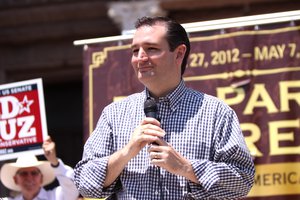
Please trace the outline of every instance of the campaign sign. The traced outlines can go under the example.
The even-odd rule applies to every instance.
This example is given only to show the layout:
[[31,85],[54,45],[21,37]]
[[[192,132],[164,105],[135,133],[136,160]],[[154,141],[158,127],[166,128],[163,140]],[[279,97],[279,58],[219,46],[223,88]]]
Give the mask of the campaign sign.
[[44,98],[42,83],[42,79],[33,79],[30,80],[1,85],[0,86],[0,160],[4,160],[16,158],[25,151],[30,151],[36,155],[43,153],[42,146],[44,138],[48,135],[47,130],[45,111]]

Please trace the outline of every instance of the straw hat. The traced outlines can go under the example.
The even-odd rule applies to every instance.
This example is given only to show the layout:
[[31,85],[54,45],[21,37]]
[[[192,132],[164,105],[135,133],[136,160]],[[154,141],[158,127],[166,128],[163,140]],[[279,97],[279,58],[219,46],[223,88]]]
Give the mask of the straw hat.
[[55,177],[53,168],[51,166],[49,161],[38,161],[36,157],[32,154],[29,153],[20,155],[15,163],[7,163],[2,166],[1,170],[1,174],[0,174],[3,185],[12,190],[16,191],[20,191],[22,189],[17,185],[16,185],[13,178],[16,173],[20,168],[35,167],[39,168],[43,176],[43,181],[42,186],[44,186],[54,181]]

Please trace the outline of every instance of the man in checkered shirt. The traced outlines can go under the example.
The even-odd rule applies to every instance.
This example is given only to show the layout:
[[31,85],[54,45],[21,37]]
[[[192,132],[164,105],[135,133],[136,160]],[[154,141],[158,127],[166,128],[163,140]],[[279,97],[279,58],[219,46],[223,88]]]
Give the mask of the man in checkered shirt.
[[[182,78],[190,51],[190,43],[186,32],[181,25],[167,18],[161,17],[150,18],[144,17],[137,21],[136,28],[132,43],[132,65],[137,77],[141,83],[145,85],[145,90],[139,93],[133,94],[121,101],[113,103],[104,108],[96,127],[84,147],[83,159],[75,166],[75,182],[81,194],[86,197],[98,198],[110,196],[111,199],[136,199],[140,200],[155,199],[173,200],[180,199],[237,199],[247,195],[252,186],[254,177],[254,164],[244,141],[237,116],[231,108],[221,101],[214,97],[186,87]],[[147,98],[155,99],[158,109],[158,119],[144,116],[144,103]]]

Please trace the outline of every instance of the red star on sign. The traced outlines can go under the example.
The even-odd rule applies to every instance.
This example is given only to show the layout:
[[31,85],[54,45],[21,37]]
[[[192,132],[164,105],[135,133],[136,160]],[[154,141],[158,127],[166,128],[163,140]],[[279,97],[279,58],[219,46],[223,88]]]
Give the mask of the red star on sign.
[[27,95],[25,95],[22,102],[19,102],[20,110],[19,109],[19,114],[21,114],[25,111],[28,113],[30,113],[30,106],[35,102],[32,100],[28,100]]

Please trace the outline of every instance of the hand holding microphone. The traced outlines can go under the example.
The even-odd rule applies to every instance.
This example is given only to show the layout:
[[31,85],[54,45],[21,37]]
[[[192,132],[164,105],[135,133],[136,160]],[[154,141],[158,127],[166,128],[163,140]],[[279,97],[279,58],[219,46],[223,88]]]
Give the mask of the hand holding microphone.
[[165,134],[164,130],[160,128],[160,122],[156,119],[157,117],[157,106],[154,100],[151,100],[151,102],[147,99],[145,103],[144,104],[144,111],[147,117],[142,120],[139,126],[135,129],[133,133],[130,141],[128,144],[128,148],[130,153],[130,157],[133,157],[137,155],[141,149],[147,145],[147,144],[151,144],[156,141],[159,141],[161,137],[163,137]]
[[[150,143],[155,145],[150,145],[148,151],[150,155],[151,161],[155,166],[161,167],[165,169],[171,173],[187,177],[185,169],[190,169],[190,164],[188,160],[186,159],[172,147],[172,146],[162,139],[163,136],[157,138],[156,142]],[[158,109],[155,100],[150,98],[146,98],[148,99],[144,102],[144,110],[146,117],[156,118],[159,122],[157,111],[158,113]],[[144,123],[146,123],[145,120]]]

